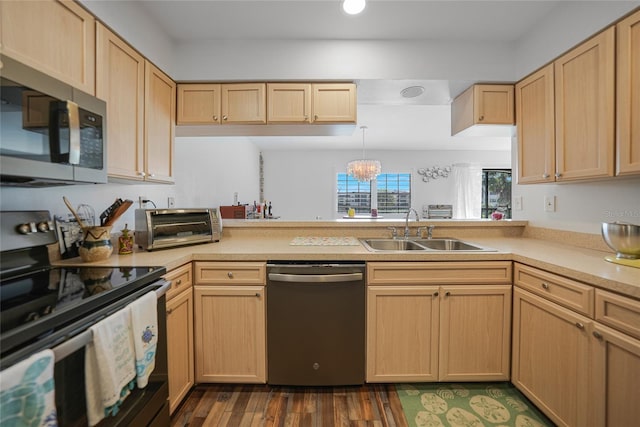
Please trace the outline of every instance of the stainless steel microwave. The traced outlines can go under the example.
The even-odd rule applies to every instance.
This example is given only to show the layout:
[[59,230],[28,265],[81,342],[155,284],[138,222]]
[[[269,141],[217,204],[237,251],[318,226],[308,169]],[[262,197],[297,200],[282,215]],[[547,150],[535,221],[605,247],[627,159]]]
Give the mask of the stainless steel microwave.
[[0,179],[2,185],[23,186],[47,186],[80,183],[107,183],[106,122],[106,102],[5,56],[0,56]]

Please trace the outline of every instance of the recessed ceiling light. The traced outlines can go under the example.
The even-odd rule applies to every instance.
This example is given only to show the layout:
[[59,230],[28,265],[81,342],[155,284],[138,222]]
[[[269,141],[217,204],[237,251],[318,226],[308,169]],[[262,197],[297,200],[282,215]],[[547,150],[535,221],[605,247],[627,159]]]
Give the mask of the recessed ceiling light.
[[351,15],[355,15],[361,13],[364,9],[366,5],[366,0],[344,0],[342,5],[344,12]]
[[400,93],[403,97],[408,98],[413,98],[418,96],[425,92],[425,88],[422,86],[411,86],[402,90]]

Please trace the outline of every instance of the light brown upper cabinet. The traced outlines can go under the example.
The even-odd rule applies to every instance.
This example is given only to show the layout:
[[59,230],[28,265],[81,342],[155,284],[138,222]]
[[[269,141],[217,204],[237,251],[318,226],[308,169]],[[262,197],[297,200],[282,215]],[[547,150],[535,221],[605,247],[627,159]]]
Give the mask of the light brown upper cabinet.
[[219,124],[221,120],[221,84],[179,84],[177,88],[177,124]]
[[43,0],[41,1],[0,1],[0,52],[90,94],[95,94],[95,18],[78,4],[69,0]]
[[217,83],[198,84],[187,83],[178,85],[177,125],[240,124],[305,124],[316,123],[320,124],[349,123],[356,123],[356,86],[352,83]]
[[554,79],[553,64],[549,64],[516,84],[515,89],[517,135],[518,147],[518,184],[548,182],[555,182],[555,137],[554,114]]
[[357,119],[356,88],[355,84],[351,83],[317,83],[312,85],[313,123],[355,123]]
[[96,26],[97,54],[96,95],[107,101],[108,151],[108,173],[110,178],[138,181],[160,182],[173,183],[173,162],[175,102],[175,83],[122,39],[98,22]]
[[145,65],[145,120],[144,137],[145,159],[145,181],[173,183],[174,140],[176,107],[176,84],[165,74],[151,63],[146,60]]
[[640,174],[640,11],[637,11],[617,24],[617,161],[616,174],[621,175]]
[[489,124],[514,125],[514,86],[510,84],[477,84],[470,87],[454,99],[451,109],[451,128],[452,136],[476,124]]
[[266,124],[266,83],[261,83],[195,84],[187,83],[178,85],[178,101],[177,124],[201,125],[214,124]]
[[249,124],[261,124],[266,123],[266,83],[233,83],[231,84],[223,84],[221,88],[221,101],[222,123]]
[[312,119],[311,109],[312,85],[308,83],[267,83],[267,97],[268,101],[267,116],[268,123],[311,123]]
[[554,61],[555,85],[556,175],[556,181],[575,180],[613,176],[614,170],[614,136],[615,108],[614,101],[615,89],[614,85],[615,61],[615,27],[611,27],[576,47]]
[[144,74],[145,61],[144,57],[99,22],[96,27],[97,68],[96,73],[96,95],[107,102],[108,168],[108,173],[110,177],[138,180],[144,180]]

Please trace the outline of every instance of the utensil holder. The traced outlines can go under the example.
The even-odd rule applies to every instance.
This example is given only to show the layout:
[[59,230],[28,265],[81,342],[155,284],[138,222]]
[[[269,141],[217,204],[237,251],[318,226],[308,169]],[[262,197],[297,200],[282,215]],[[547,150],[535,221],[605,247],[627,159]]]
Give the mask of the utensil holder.
[[83,241],[79,249],[79,254],[82,260],[86,262],[90,262],[104,260],[109,258],[113,251],[113,246],[111,242],[111,226],[92,226],[83,228]]

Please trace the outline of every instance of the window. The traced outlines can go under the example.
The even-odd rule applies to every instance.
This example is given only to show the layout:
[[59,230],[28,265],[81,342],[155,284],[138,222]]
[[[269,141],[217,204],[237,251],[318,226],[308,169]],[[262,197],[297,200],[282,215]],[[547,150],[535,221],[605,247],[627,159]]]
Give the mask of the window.
[[492,213],[497,210],[501,211],[507,219],[511,218],[511,188],[512,178],[510,169],[483,169],[482,180],[482,205],[481,218],[489,218]]
[[354,208],[357,214],[369,214],[372,208],[377,208],[379,214],[388,213],[405,213],[411,206],[411,173],[390,173],[380,174],[375,181],[367,182],[359,182],[345,173],[337,173],[337,212],[346,213],[349,208]]

